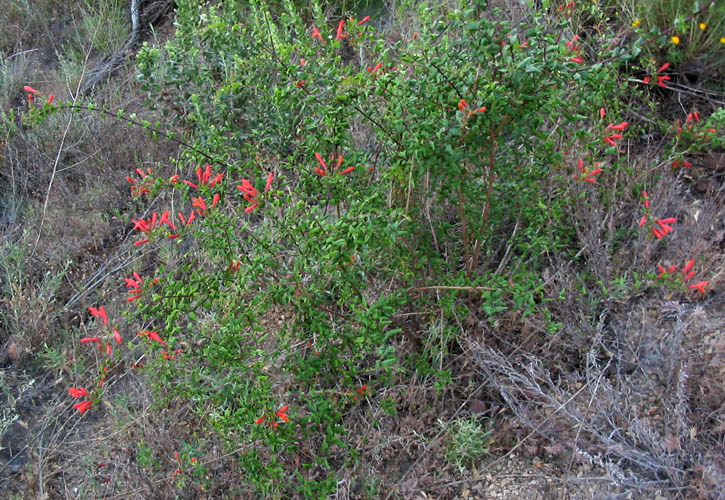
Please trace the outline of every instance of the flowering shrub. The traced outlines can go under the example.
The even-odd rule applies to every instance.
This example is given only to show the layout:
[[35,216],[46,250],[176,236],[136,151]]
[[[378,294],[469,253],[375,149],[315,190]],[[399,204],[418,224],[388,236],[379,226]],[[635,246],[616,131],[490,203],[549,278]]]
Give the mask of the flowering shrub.
[[[545,310],[540,274],[552,255],[577,261],[581,253],[568,211],[595,198],[614,204],[609,187],[627,167],[624,149],[634,126],[612,96],[634,89],[667,88],[668,64],[653,65],[649,75],[626,80],[613,64],[631,57],[615,48],[598,51],[567,28],[574,1],[553,16],[536,15],[519,26],[489,14],[483,0],[449,12],[420,9],[421,28],[406,39],[389,44],[367,18],[326,19],[317,3],[305,18],[289,3],[275,16],[259,2],[225,2],[200,8],[196,2],[179,0],[175,38],[160,49],[146,45],[138,55],[139,79],[149,93],[149,104],[166,114],[169,127],[186,131],[184,155],[156,171],[136,169],[137,177],[127,177],[133,197],[158,203],[132,220],[136,251],[156,252],[162,265],[150,272],[133,271],[122,278],[140,326],[132,343],[145,342],[157,388],[199,405],[195,409],[237,448],[248,479],[264,494],[323,496],[335,490],[334,460],[356,455],[344,426],[344,412],[384,389],[405,366],[399,361],[396,340],[405,333],[393,320],[404,305],[427,299],[419,292],[430,288],[465,294],[470,308],[480,307],[492,320],[509,307],[530,315]],[[638,187],[644,212],[628,220],[624,229],[636,233],[638,216],[643,238],[660,241],[676,230],[678,218],[651,204],[645,186]],[[102,306],[88,310],[103,322],[103,333],[80,340],[113,357],[112,339],[123,348],[123,337]],[[72,398],[89,397],[73,406],[81,413],[94,409],[110,364],[100,364],[98,390],[69,389]],[[716,139],[717,128],[701,129],[699,114],[685,118],[693,145]],[[64,106],[50,96],[41,107],[33,88],[31,115],[39,118]],[[680,288],[707,293],[708,281],[687,284],[693,263],[687,263]],[[684,130],[672,131],[673,149],[684,158]],[[444,313],[454,317],[460,305],[452,303]],[[158,100],[161,90],[174,97],[171,103]],[[656,283],[674,272],[661,268]],[[559,325],[550,319],[546,331],[555,332]],[[587,152],[576,156],[564,153],[573,149]]]

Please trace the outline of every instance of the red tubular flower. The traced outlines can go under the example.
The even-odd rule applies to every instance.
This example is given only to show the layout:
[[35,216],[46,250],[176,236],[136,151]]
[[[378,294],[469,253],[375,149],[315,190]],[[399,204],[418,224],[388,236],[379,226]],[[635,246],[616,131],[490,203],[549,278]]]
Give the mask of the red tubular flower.
[[604,119],[606,115],[606,111],[605,108],[600,108],[599,112],[600,118],[601,119],[603,120]]
[[648,198],[648,194],[645,190],[643,193],[644,203],[645,209],[649,209],[650,203]]
[[646,76],[642,79],[642,83],[649,84],[651,81],[651,77],[647,76]]
[[458,107],[461,112],[464,113],[466,108],[468,107],[468,105],[465,99],[461,99],[458,104]]
[[24,86],[24,90],[29,93],[32,94],[36,94],[37,92],[37,90],[36,90],[30,86],[26,86],[28,85]]
[[104,322],[105,326],[108,326],[108,319],[105,308],[102,306],[98,307],[100,308],[89,307],[89,311],[92,316],[96,316],[102,318],[103,322]]
[[702,293],[705,293],[705,288],[703,288],[709,284],[709,282],[707,281],[702,281],[688,286],[689,289],[695,289]]
[[344,35],[343,30],[344,32],[345,23],[345,19],[341,20],[340,21],[338,25],[336,35],[336,39],[343,39],[347,38],[347,35]]
[[114,329],[113,331],[113,335],[115,340],[118,344],[122,344],[122,338],[120,334],[117,329]]
[[132,219],[132,222],[134,222],[133,230],[139,230],[142,232],[148,234],[154,230],[157,224],[158,218],[157,212],[153,212],[152,216],[147,220],[142,218],[138,219]]
[[156,331],[149,331],[148,333],[148,337],[152,340],[157,342],[164,346],[168,346],[166,342],[162,340]]
[[200,184],[204,184],[207,183],[211,174],[211,167],[210,165],[206,165],[206,169],[203,171],[201,167],[197,167],[196,172],[195,172]]
[[364,18],[360,20],[357,24],[358,26],[362,25],[368,21],[370,20],[370,16],[365,16]]
[[576,63],[581,64],[585,61],[581,55],[577,55],[579,56],[571,57],[569,60]]
[[260,424],[266,420],[266,416],[263,416],[255,420],[255,424]]
[[134,272],[135,279],[129,278],[125,278],[126,283],[126,287],[129,288],[128,293],[133,295],[127,299],[128,303],[141,297],[142,293],[143,281],[138,273]]
[[285,422],[289,422],[290,420],[286,412],[289,408],[289,405],[284,405],[283,407],[278,410],[278,411],[274,414]]
[[673,223],[677,222],[677,218],[667,218],[663,219],[660,219],[656,221],[659,226],[661,227],[661,231],[663,235],[670,234],[668,233],[674,232],[674,230],[671,226],[667,225]]
[[315,169],[318,174],[322,176],[326,176],[327,174],[327,166],[325,162],[320,153],[315,153],[315,156],[317,160],[321,166],[321,170],[319,167]]
[[578,35],[574,35],[573,39],[570,41],[566,42],[566,48],[570,51],[574,52],[578,50],[578,46],[575,42],[579,39]]
[[683,274],[686,274],[694,265],[696,261],[694,260],[696,259],[691,259],[691,260],[687,262],[682,271]]
[[639,222],[639,227],[643,227],[645,225],[647,218],[647,214],[643,215]]
[[169,216],[169,210],[165,210],[162,214],[161,218],[159,222],[161,224],[165,224],[169,226],[172,229],[176,230],[176,226],[170,221]]
[[382,66],[382,62],[380,62],[370,71],[373,75],[377,73],[377,72]]
[[182,214],[184,213],[178,213],[177,215],[183,224],[186,226],[190,225],[192,221],[196,218],[194,210],[192,209],[188,218],[188,219]]
[[73,405],[73,408],[77,409],[80,414],[82,414],[86,411],[92,408],[92,401],[82,401],[84,402],[80,402]]
[[664,82],[671,80],[670,76],[668,75],[663,75],[665,76],[659,75],[661,76],[657,76],[657,85],[663,87],[667,87],[666,83]]
[[483,106],[473,111],[472,113],[475,114],[483,113],[483,112],[487,111],[487,107]]
[[197,213],[201,216],[205,216],[208,209],[208,208],[203,198],[204,197],[199,196],[201,197],[195,198],[192,197],[192,207],[198,208],[197,209]]
[[273,172],[270,172],[267,177],[266,183],[265,186],[265,192],[268,192],[271,187],[274,177],[274,176]]
[[69,394],[74,398],[80,398],[78,397],[88,396],[89,394],[85,388],[78,388],[72,387],[68,389]]
[[221,182],[225,174],[220,173],[210,179],[211,175],[211,166],[207,164],[204,174],[204,183],[211,187]]
[[244,179],[241,184],[236,187],[240,192],[244,193],[244,198],[248,201],[252,201],[259,193],[257,189],[253,186],[249,180]]
[[48,105],[52,104],[52,103],[54,99],[54,94],[50,94],[48,98],[47,103]]
[[683,277],[683,281],[687,282],[690,279],[696,275],[695,271],[691,271]]
[[668,62],[664,64],[658,69],[657,73],[661,73],[670,67],[670,63]]
[[303,58],[301,58],[300,61],[300,65],[303,67],[307,66],[306,65],[306,60]]
[[664,224],[658,221],[658,223],[660,226],[662,235],[666,235],[674,231],[674,229],[670,226],[666,224]]
[[596,181],[593,177],[598,174],[603,170],[601,168],[597,168],[591,172],[585,174],[582,178],[582,180],[588,182],[592,183],[596,183]]
[[355,170],[355,167],[353,166],[351,167],[349,167],[340,172],[340,175],[345,175]]
[[658,269],[660,272],[659,277],[661,278],[666,274],[668,274],[667,270],[661,265],[657,265]]
[[661,231],[656,228],[652,227],[651,230],[655,237],[659,240],[661,240],[664,235]]
[[529,43],[527,42],[523,42],[516,47],[517,49],[521,49],[529,46]]
[[[238,185],[237,188],[240,192],[244,193],[243,198],[252,204],[245,209],[245,213],[248,213],[255,209],[259,204],[257,197],[259,194],[258,190],[252,185],[250,181],[244,179],[241,185]],[[267,184],[271,185],[272,180],[268,175]]]
[[140,336],[149,338],[149,339],[157,342],[166,347],[167,343],[161,339],[157,332],[155,331],[143,330],[145,331],[139,331],[138,334]]
[[628,124],[629,123],[625,121],[615,125],[615,124],[611,123],[607,126],[606,130],[611,130],[622,131],[627,128]]
[[316,27],[313,27],[311,36],[312,38],[316,38],[323,42],[323,39],[319,31]]

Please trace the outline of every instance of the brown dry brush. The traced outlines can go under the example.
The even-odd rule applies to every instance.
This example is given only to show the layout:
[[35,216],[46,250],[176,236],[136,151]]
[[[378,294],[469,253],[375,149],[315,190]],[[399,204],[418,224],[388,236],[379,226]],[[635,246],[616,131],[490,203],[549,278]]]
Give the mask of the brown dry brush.
[[604,341],[604,314],[600,319],[583,368],[568,374],[557,373],[545,367],[540,358],[529,356],[513,359],[475,341],[469,346],[482,376],[491,380],[491,385],[503,398],[516,417],[548,444],[545,448],[550,454],[568,458],[570,467],[573,460],[599,465],[623,490],[651,494],[655,490],[683,493],[688,490],[696,490],[706,497],[725,487],[725,471],[713,456],[713,442],[697,434],[697,416],[690,412],[687,383],[689,372],[688,362],[683,356],[682,345],[693,310],[683,306],[674,311],[665,352],[660,353],[665,365],[653,376],[640,365],[633,373],[619,360],[606,354],[610,352]]

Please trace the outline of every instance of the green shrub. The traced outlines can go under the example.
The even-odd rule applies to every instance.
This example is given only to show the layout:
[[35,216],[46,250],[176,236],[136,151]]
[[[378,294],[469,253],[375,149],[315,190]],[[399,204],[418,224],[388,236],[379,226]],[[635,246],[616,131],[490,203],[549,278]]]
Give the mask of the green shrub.
[[[412,365],[425,375],[437,374],[439,390],[451,383],[451,372],[441,366],[456,340],[458,317],[476,309],[493,323],[507,309],[544,318],[543,335],[557,333],[562,323],[548,308],[542,273],[552,259],[565,259],[583,267],[581,237],[573,217],[594,207],[611,210],[622,196],[640,198],[641,186],[622,188],[619,177],[630,169],[618,146],[629,125],[617,97],[633,90],[616,69],[637,55],[593,37],[584,40],[570,30],[567,15],[533,14],[517,25],[479,1],[450,8],[405,4],[417,17],[420,31],[385,38],[372,25],[342,16],[327,19],[320,5],[313,2],[302,12],[289,0],[273,16],[261,2],[228,1],[210,5],[178,0],[175,37],[161,49],[145,45],[138,55],[139,79],[149,94],[149,105],[164,116],[170,129],[186,131],[175,138],[187,146],[180,158],[131,178],[133,195],[156,201],[155,212],[134,219],[138,248],[156,250],[163,265],[127,280],[138,306],[136,317],[151,353],[150,368],[162,405],[183,399],[239,453],[246,480],[267,497],[324,497],[335,489],[335,471],[356,457],[344,415],[368,403],[394,415],[394,401],[374,397],[409,369],[398,358],[396,338],[410,335],[393,320],[404,307],[426,302],[425,290],[437,289],[441,320],[420,343],[424,350]],[[458,466],[483,454],[489,433],[473,421],[457,427],[450,459]],[[58,108],[47,104],[36,108],[30,118],[38,118]],[[611,229],[632,238],[631,220]],[[142,126],[160,134],[160,127],[143,121]],[[581,279],[596,282],[587,269]]]

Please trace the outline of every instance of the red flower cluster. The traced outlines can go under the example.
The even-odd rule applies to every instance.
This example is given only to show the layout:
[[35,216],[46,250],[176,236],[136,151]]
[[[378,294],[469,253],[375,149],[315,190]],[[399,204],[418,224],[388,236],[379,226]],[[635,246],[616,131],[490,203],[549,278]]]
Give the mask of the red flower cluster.
[[458,108],[461,113],[465,116],[470,117],[475,114],[479,114],[484,112],[488,109],[484,106],[479,108],[475,110],[470,110],[467,102],[465,99],[461,99],[458,103]]
[[620,139],[624,136],[620,132],[624,131],[628,127],[628,122],[625,121],[615,125],[616,124],[611,123],[606,127],[606,131],[614,131],[615,133],[604,137],[604,141],[611,146],[615,147],[618,145],[615,141]]
[[[655,237],[660,240],[666,235],[675,231],[669,224],[677,223],[677,218],[670,217],[656,220],[655,225],[651,225],[650,229]],[[642,227],[646,224],[649,216],[650,202],[646,190],[643,194],[643,203],[646,211],[639,221],[639,226]]]
[[[196,208],[196,213],[200,216],[206,216],[209,209],[216,206],[220,199],[220,193],[215,193],[212,198],[212,204],[208,207],[203,197],[191,198],[192,202],[192,207]],[[187,226],[192,220],[192,216],[190,214],[189,220],[186,223]],[[193,216],[193,210],[192,213]]]
[[[315,172],[322,177],[328,176],[328,167],[326,163],[322,157],[319,153],[315,153],[315,156],[320,166],[315,168]],[[348,167],[341,171],[339,171],[339,175],[345,175],[355,170],[354,166]],[[343,155],[338,155],[336,169],[339,170],[341,166],[343,159]]]
[[[667,87],[666,81],[672,80],[670,76],[662,74],[665,70],[669,68],[670,63],[665,63],[658,69],[656,77],[657,81],[657,85],[663,87]],[[650,83],[652,81],[651,77],[647,76],[643,78],[642,82],[646,84]]]
[[[236,187],[243,195],[244,199],[252,204],[245,209],[245,213],[249,213],[259,206],[258,198],[259,192],[248,179],[243,179],[241,184]],[[267,177],[264,192],[268,192],[271,187],[274,178],[274,174],[270,172]]]
[[382,62],[378,62],[375,67],[368,66],[366,69],[367,72],[373,74],[371,75],[375,75],[377,72],[382,66]]
[[[85,388],[80,388],[72,387],[68,389],[69,394],[75,399],[82,397],[86,397],[90,396],[88,392]],[[84,401],[73,404],[73,408],[77,410],[81,415],[91,408],[93,404],[91,400]]]
[[[275,416],[281,419],[283,422],[288,423],[290,422],[290,419],[286,412],[288,411],[290,405],[285,405],[275,412]],[[254,424],[261,424],[267,420],[267,416],[265,415],[256,420]],[[277,422],[268,422],[268,424],[275,428],[279,427]]]
[[100,317],[103,321],[105,326],[108,326],[108,319],[106,311],[104,307],[100,306],[99,308],[91,307],[89,307],[89,312],[91,316]]
[[210,165],[206,165],[205,171],[200,166],[196,170],[196,175],[198,180],[198,184],[192,182],[188,180],[184,180],[183,182],[188,185],[194,188],[199,188],[200,185],[207,185],[210,187],[212,187],[223,179],[224,175],[223,173],[218,173],[215,177],[211,177],[212,174]]
[[138,273],[134,272],[133,274],[134,278],[125,278],[126,283],[126,287],[129,289],[128,292],[131,296],[126,300],[129,302],[136,300],[141,297],[143,290],[143,281]]
[[144,194],[149,194],[150,192],[149,188],[153,183],[153,179],[150,167],[145,172],[139,168],[135,168],[135,171],[140,177],[139,181],[127,175],[126,179],[131,185],[131,193],[132,197],[138,197]]
[[[89,307],[90,316],[100,317],[103,321],[105,326],[108,327],[108,319],[105,307],[101,306],[97,308],[93,307]],[[85,337],[79,340],[82,344],[93,343],[97,344],[97,348],[100,350],[104,350],[104,343],[100,337]],[[122,344],[122,339],[120,333],[114,328],[111,333],[118,344]],[[111,342],[105,342],[105,348],[106,354],[110,356],[112,352]]]
[[597,168],[591,171],[586,171],[583,167],[583,159],[578,159],[577,167],[578,173],[574,176],[580,180],[592,183],[596,183],[594,176],[598,175],[602,170],[601,168],[598,168],[599,162],[596,163]]
[[164,361],[173,360],[177,359],[177,355],[179,355],[183,353],[183,349],[178,349],[173,353],[175,354],[169,354],[169,353],[165,351],[162,353],[163,359]]
[[569,60],[578,64],[583,64],[584,60],[580,52],[580,48],[577,43],[576,43],[579,39],[578,35],[575,35],[572,40],[566,43],[566,47],[569,52],[575,54],[575,55],[569,58]]
[[155,331],[146,330],[142,331],[139,331],[138,334],[139,336],[148,338],[150,340],[155,341],[164,346],[164,347],[168,347],[167,343],[160,338],[159,334]]
[[[160,219],[157,212],[153,212],[152,216],[147,219],[139,218],[141,219],[131,219],[134,224],[133,230],[139,230],[146,234],[150,234],[151,232],[162,224],[165,224],[172,229],[176,231],[176,227],[169,218],[169,211],[167,210],[162,213]],[[151,241],[147,238],[135,242],[134,245],[139,246]],[[169,234],[167,238],[172,239],[179,237],[176,234]]]
[[[696,272],[691,270],[695,263],[695,259],[692,259],[686,263],[681,272],[683,276],[682,279],[685,283],[695,276]],[[672,276],[677,271],[677,266],[673,265],[666,269],[661,265],[656,266],[660,272],[658,276],[660,278],[664,278]],[[701,281],[699,282],[688,286],[689,289],[697,290],[702,293],[705,293],[705,287],[710,283],[707,281]]]

